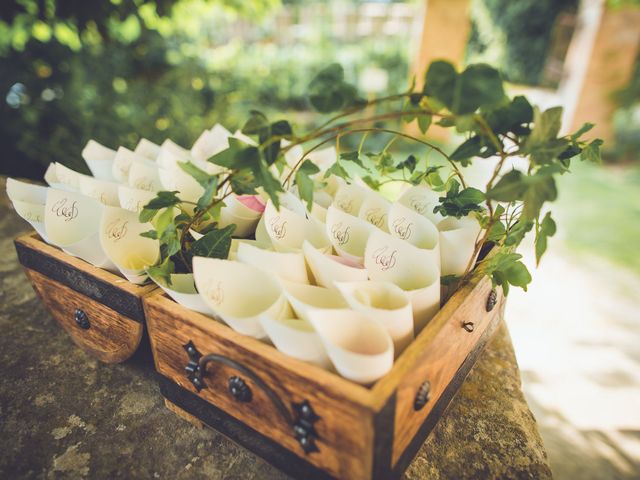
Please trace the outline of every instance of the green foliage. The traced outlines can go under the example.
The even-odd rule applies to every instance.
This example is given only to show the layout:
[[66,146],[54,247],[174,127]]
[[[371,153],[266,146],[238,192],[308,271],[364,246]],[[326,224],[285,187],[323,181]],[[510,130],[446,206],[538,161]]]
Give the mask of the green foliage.
[[346,82],[344,78],[344,70],[340,64],[332,64],[317,73],[310,83],[308,89],[309,100],[312,106],[321,113],[327,113],[346,108],[364,104],[363,101],[358,95],[356,87]]
[[452,180],[445,196],[439,198],[440,204],[434,208],[434,213],[439,213],[445,216],[452,216],[458,218],[464,217],[468,215],[472,212],[482,212],[484,208],[481,204],[485,199],[485,194],[476,188],[470,187],[460,190],[460,185],[458,181]]
[[197,256],[213,258],[220,258],[224,259],[228,257],[229,250],[231,245],[231,238],[232,234],[235,229],[235,225],[230,225],[220,229],[214,229],[196,241],[191,244],[190,254],[193,256]]
[[315,185],[314,180],[310,177],[320,172],[319,167],[309,160],[307,158],[298,168],[295,175],[295,180],[300,198],[307,204],[307,208],[311,210],[313,202],[313,196]]
[[490,276],[494,286],[501,286],[505,295],[508,295],[510,285],[519,287],[526,291],[527,285],[531,282],[532,278],[527,268],[521,261],[522,255],[506,251],[500,251],[489,259],[484,266],[486,274]]

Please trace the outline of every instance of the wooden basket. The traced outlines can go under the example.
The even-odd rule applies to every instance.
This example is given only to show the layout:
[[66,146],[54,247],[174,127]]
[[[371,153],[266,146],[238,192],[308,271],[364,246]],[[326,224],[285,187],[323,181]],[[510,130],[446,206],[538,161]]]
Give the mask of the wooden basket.
[[459,289],[396,361],[391,372],[369,388],[351,382],[335,374],[284,355],[271,346],[236,332],[225,325],[181,306],[159,291],[143,300],[155,364],[160,376],[160,389],[168,407],[182,417],[214,428],[288,473],[300,478],[385,479],[400,477],[442,414],[499,324],[503,316],[504,298],[492,288],[489,279],[477,274],[470,282]]
[[118,276],[65,253],[59,249],[47,244],[35,232],[17,238],[15,242],[18,258],[34,288],[52,315],[77,345],[104,363],[117,363],[126,360],[135,353],[142,341],[145,322],[142,298],[156,290],[155,284],[137,286]]

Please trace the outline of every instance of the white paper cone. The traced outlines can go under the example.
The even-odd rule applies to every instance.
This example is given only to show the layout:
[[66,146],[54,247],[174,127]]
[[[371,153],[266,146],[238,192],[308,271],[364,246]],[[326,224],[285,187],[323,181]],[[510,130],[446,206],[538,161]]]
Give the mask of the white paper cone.
[[198,257],[194,257],[193,262],[194,279],[198,290],[209,307],[226,323],[232,328],[240,333],[257,338],[264,338],[266,334],[258,318],[263,314],[275,318],[287,318],[291,315],[281,286],[274,276],[270,275],[255,267],[235,261]]
[[82,194],[95,199],[104,205],[113,206],[119,206],[120,204],[119,196],[118,192],[119,184],[113,182],[101,180],[92,177],[84,176],[79,179],[79,189]]
[[122,208],[133,212],[140,213],[145,205],[147,205],[152,199],[156,197],[156,192],[137,189],[119,184],[118,189],[118,197],[120,205]]
[[152,225],[148,223],[139,223],[138,214],[125,209],[114,207],[105,207],[100,222],[100,244],[111,260],[118,268],[125,277],[134,283],[143,283],[147,277],[145,270],[148,266],[154,265],[160,256],[158,240],[143,237],[139,234],[152,229]]
[[230,260],[238,260],[237,255],[238,250],[241,244],[246,244],[252,247],[257,248],[261,250],[270,252],[274,252],[274,251],[270,243],[268,244],[263,243],[257,240],[246,239],[232,238],[228,258]]
[[82,156],[93,175],[97,179],[108,181],[114,181],[115,179],[112,173],[112,166],[116,153],[116,151],[104,146],[93,140],[89,140],[82,152]]
[[167,285],[163,280],[154,277],[150,275],[149,276],[155,283],[177,303],[191,310],[210,316],[215,315],[211,308],[205,302],[196,289],[193,274],[171,274],[171,286]]
[[314,193],[313,200],[315,204],[327,209],[332,202],[333,202],[333,198],[327,191],[323,190],[315,190]]
[[135,148],[134,153],[141,155],[151,160],[155,161],[161,151],[161,147],[155,143],[150,141],[145,138],[141,138]]
[[324,171],[330,167],[337,159],[337,152],[335,147],[332,146],[327,148],[315,150],[308,154],[307,158],[320,168],[321,171]]
[[283,282],[285,295],[297,317],[309,322],[309,312],[316,309],[336,309],[345,308],[348,306],[344,298],[337,290],[333,290],[322,287],[289,282]]
[[391,206],[391,203],[379,194],[369,195],[362,203],[358,214],[359,218],[364,220],[382,230],[388,233],[388,220],[389,210]]
[[161,145],[161,150],[165,150],[170,152],[179,157],[181,161],[187,160],[190,156],[190,152],[185,148],[177,144],[169,139],[165,139]]
[[439,272],[439,251],[420,249],[403,240],[397,238],[376,229],[369,237],[365,252],[364,264],[368,271],[370,279],[380,281],[388,281],[405,290],[411,290],[431,285],[433,281],[433,272]]
[[311,363],[325,369],[329,369],[331,364],[323,344],[315,330],[308,322],[298,319],[274,319],[266,315],[261,315],[260,320],[262,326],[276,348],[283,353],[297,359]]
[[394,356],[394,349],[392,339],[386,330],[377,322],[367,319],[364,314],[346,309],[325,311],[321,310],[313,310],[309,312],[310,321],[318,333],[332,362],[339,374],[348,379],[361,384],[371,384],[389,372],[392,368]]
[[342,294],[351,308],[356,311],[361,312],[368,318],[377,322],[384,327],[391,337],[394,344],[394,351],[396,357],[410,344],[414,337],[414,323],[411,299],[409,295],[399,287],[388,282],[363,281],[365,282],[337,282],[336,287]]
[[423,288],[407,291],[411,301],[414,320],[414,332],[416,336],[435,315],[440,310],[441,292],[440,279],[436,272],[432,270],[434,280],[432,284]]
[[11,201],[20,201],[35,204],[43,205],[46,203],[47,187],[20,181],[9,177],[6,181],[6,189],[7,195]]
[[167,169],[160,167],[158,170],[159,179],[163,189],[169,191],[178,191],[180,199],[193,202],[197,202],[204,192],[204,189],[192,176],[181,170],[177,167],[173,169]]
[[309,242],[303,242],[303,251],[308,266],[317,284],[330,289],[335,288],[334,281],[363,281],[368,279],[368,271],[362,266],[333,255],[326,254],[312,246]]
[[255,237],[256,241],[262,244],[272,247],[272,243],[268,233],[266,229],[265,222],[265,218],[263,214],[259,220],[255,230]]
[[50,165],[45,174],[45,180],[49,186],[59,189],[64,190],[77,192],[79,189],[80,180],[83,178],[92,178],[88,176],[75,171],[57,162]]
[[246,243],[240,243],[237,250],[236,259],[241,262],[249,264],[266,271],[274,273],[283,280],[299,283],[309,284],[309,280],[304,257],[302,253],[283,253],[264,250]]
[[366,244],[370,233],[376,229],[373,225],[359,218],[340,210],[333,205],[328,208],[326,219],[326,232],[334,248],[339,255],[352,261],[358,263],[362,263]]
[[155,162],[124,147],[119,147],[113,160],[112,165],[112,174],[114,179],[118,182],[124,184],[128,184],[129,175],[130,169],[133,163],[141,163],[151,167],[156,166]]
[[310,216],[317,220],[321,223],[326,223],[326,220],[327,208],[323,207],[318,204],[314,202],[312,205],[312,208],[310,212]]
[[442,268],[441,275],[462,275],[466,269],[474,250],[476,240],[480,232],[481,228],[478,222],[472,218],[457,219],[453,217],[448,217],[439,223],[441,259]]
[[333,206],[346,213],[348,213],[354,216],[358,216],[361,207],[363,203],[369,196],[373,196],[373,192],[366,188],[353,184],[344,184],[339,187],[334,196]]
[[388,214],[388,227],[391,234],[396,237],[406,241],[419,248],[430,249],[435,249],[439,241],[439,233],[437,228],[430,220],[413,210],[399,203],[395,203],[391,205]]
[[439,197],[444,196],[444,193],[435,192],[426,186],[413,186],[406,191],[399,199],[398,202],[408,207],[427,218],[436,224],[444,218],[440,213],[433,213],[434,207],[439,204]]
[[17,214],[31,225],[45,242],[50,243],[46,233],[44,222],[44,217],[45,205],[35,204],[16,200],[11,202]]
[[156,192],[163,189],[159,174],[159,168],[154,165],[150,165],[139,162],[133,162],[130,167],[127,183],[131,188]]
[[201,161],[205,161],[212,156],[228,148],[229,147],[228,138],[232,136],[231,132],[230,132],[220,124],[217,124],[209,130],[205,130],[194,143],[191,149],[191,154],[193,158]]
[[[268,201],[264,214],[264,223],[268,236],[276,251],[287,252],[296,252],[301,250],[304,241],[307,240],[317,248],[326,249],[330,245],[325,233],[321,227],[313,221],[306,218],[303,206],[301,214],[292,210],[283,204],[278,212],[271,201]],[[297,209],[292,203],[288,201],[288,205],[293,206]]]

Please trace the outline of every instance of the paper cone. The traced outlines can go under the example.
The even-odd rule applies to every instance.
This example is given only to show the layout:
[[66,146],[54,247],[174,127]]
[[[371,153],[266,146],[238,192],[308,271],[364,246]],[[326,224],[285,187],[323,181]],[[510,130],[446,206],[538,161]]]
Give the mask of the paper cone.
[[130,169],[133,163],[141,163],[150,167],[156,167],[155,163],[147,158],[132,151],[124,147],[119,147],[112,163],[112,174],[114,179],[118,182],[124,184],[128,184],[129,175]]
[[62,190],[78,192],[80,187],[79,185],[82,178],[92,178],[88,176],[75,171],[57,162],[50,164],[45,174],[45,180],[49,186]]
[[323,309],[327,310],[332,309],[347,308],[347,303],[338,291],[316,286],[301,284],[302,283],[283,282],[285,295],[297,317],[309,322],[309,311],[317,309]]
[[335,288],[334,281],[363,281],[368,279],[368,272],[363,266],[351,263],[347,264],[340,261],[341,257],[326,254],[315,248],[308,242],[303,242],[303,251],[308,266],[317,284],[327,288]]
[[7,195],[12,202],[16,201],[27,202],[27,203],[43,205],[46,203],[47,187],[20,181],[9,177],[6,181],[6,189]]
[[255,248],[266,251],[270,252],[274,252],[274,251],[270,243],[268,244],[263,243],[257,240],[246,239],[232,238],[228,258],[230,260],[237,260],[237,254],[240,244],[246,244]]
[[159,179],[163,189],[169,191],[178,191],[179,198],[186,201],[197,202],[204,192],[204,188],[190,175],[183,171],[178,169],[173,169],[171,170],[160,167],[158,170]]
[[366,244],[370,233],[376,228],[373,225],[359,218],[345,212],[332,205],[328,208],[326,219],[326,230],[332,245],[339,255],[352,261],[358,263],[362,263]]
[[163,291],[177,303],[191,310],[210,316],[214,316],[214,312],[211,309],[205,302],[196,289],[193,274],[171,274],[171,286],[167,285],[163,280],[150,275],[149,276]]
[[310,216],[317,220],[321,223],[326,223],[326,220],[327,208],[323,207],[318,204],[314,202],[312,205],[312,208],[310,212],[309,211]]
[[47,196],[44,215],[45,232],[49,242],[64,249],[69,254],[80,258],[96,266],[107,269],[114,268],[100,244],[99,237],[99,223],[104,207],[98,201],[81,194],[51,188],[47,192]]
[[324,171],[330,167],[331,167],[338,157],[337,152],[335,147],[332,146],[327,148],[315,150],[308,154],[307,158],[320,168],[321,171]]
[[434,213],[433,211],[435,206],[439,205],[439,198],[445,194],[443,193],[435,192],[426,186],[413,186],[406,191],[399,199],[398,202],[424,216],[436,224],[444,218],[440,213]]
[[179,157],[183,161],[188,159],[190,156],[190,152],[185,148],[177,144],[169,139],[165,139],[161,145],[161,150],[168,151]]
[[287,252],[298,252],[302,247],[303,242],[307,240],[317,248],[326,249],[329,245],[329,241],[321,227],[313,221],[306,218],[303,205],[301,214],[295,202],[286,202],[290,207],[294,207],[297,211],[292,210],[283,204],[278,211],[270,200],[265,208],[264,217],[264,225],[271,242],[276,251]]
[[112,166],[116,153],[116,151],[104,146],[93,140],[89,140],[82,152],[82,156],[93,175],[97,179],[108,181],[114,181],[115,179],[112,173]]
[[104,205],[113,206],[120,206],[119,194],[118,193],[119,184],[112,182],[96,179],[92,177],[84,176],[79,179],[79,189],[82,194],[95,199]]
[[329,357],[339,374],[352,381],[363,384],[371,384],[389,372],[392,368],[394,356],[394,349],[392,339],[386,330],[377,322],[367,319],[364,314],[346,309],[338,310],[313,310],[309,312],[310,321],[318,333],[325,347]]
[[323,344],[315,330],[308,322],[298,319],[274,319],[266,315],[260,315],[260,321],[261,325],[276,348],[283,353],[297,359],[311,363],[325,369],[329,369],[331,364]]
[[344,184],[339,187],[334,196],[333,206],[346,213],[357,216],[363,203],[368,197],[373,196],[373,192],[366,188],[353,184]]
[[161,151],[161,147],[155,143],[150,141],[145,138],[141,138],[135,148],[134,153],[141,155],[151,160],[155,161],[160,153]]
[[143,237],[139,234],[153,229],[150,223],[139,223],[138,214],[121,208],[113,207],[105,207],[100,223],[100,244],[110,259],[127,279],[133,283],[143,283],[147,278],[145,268],[156,263],[160,255],[158,240]]
[[271,240],[265,226],[265,218],[263,214],[259,220],[255,230],[255,239],[262,244],[269,245],[271,248],[272,246]]
[[15,210],[18,215],[29,223],[46,243],[51,243],[47,237],[44,223],[45,211],[45,205],[35,204],[14,200],[12,203]]
[[309,284],[309,280],[304,257],[301,253],[284,253],[265,250],[251,245],[247,243],[240,243],[237,250],[236,259],[241,262],[249,264],[268,272],[272,272],[282,279],[293,282]]
[[406,291],[411,300],[414,322],[414,332],[416,336],[435,315],[440,310],[441,294],[440,277],[435,269],[430,270],[433,279],[433,283],[427,287]]
[[459,219],[452,217],[448,217],[437,224],[440,231],[440,244],[442,269],[441,276],[452,275],[462,275],[466,269],[474,250],[475,244],[481,229],[479,223],[474,219],[470,217]]
[[197,257],[193,258],[193,270],[196,287],[214,313],[232,328],[240,333],[257,338],[264,338],[266,334],[259,320],[260,316],[264,314],[273,318],[285,318],[290,317],[291,313],[283,293],[282,288],[276,278],[253,266],[234,261]]
[[412,307],[410,296],[398,286],[388,282],[362,281],[364,282],[337,282],[336,287],[342,294],[350,307],[355,311],[361,312],[368,318],[377,322],[382,325],[392,338],[396,357],[410,344],[414,337],[414,323]]
[[430,220],[413,210],[399,203],[395,203],[390,206],[388,214],[388,225],[390,233],[396,237],[406,241],[419,248],[430,249],[434,249],[438,246],[439,238],[439,233],[437,228]]
[[359,218],[364,220],[382,230],[389,233],[388,225],[389,211],[391,203],[379,194],[375,194],[367,196],[361,205],[358,214]]
[[133,162],[130,167],[128,179],[127,183],[130,187],[138,189],[156,192],[162,190],[163,186],[160,180],[159,169],[156,165],[150,165],[138,162]]
[[433,279],[432,270],[439,271],[439,251],[420,249],[403,240],[397,238],[376,229],[369,237],[365,251],[364,264],[368,271],[370,279],[374,280],[391,282],[405,290],[411,290],[431,285]]
[[118,196],[120,205],[122,208],[133,212],[140,213],[145,205],[147,205],[152,199],[156,197],[156,192],[152,192],[144,190],[137,189],[122,185],[118,186]]
[[206,161],[207,159],[229,147],[228,138],[232,136],[231,132],[230,132],[220,124],[217,124],[209,130],[205,130],[194,143],[191,149],[191,154],[193,158],[202,161]]

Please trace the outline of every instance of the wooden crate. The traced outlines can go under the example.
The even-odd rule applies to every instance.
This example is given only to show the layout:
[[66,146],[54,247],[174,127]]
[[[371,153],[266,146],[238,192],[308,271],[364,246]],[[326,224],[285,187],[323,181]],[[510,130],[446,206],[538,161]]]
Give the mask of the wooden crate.
[[489,280],[476,275],[469,283],[459,289],[396,361],[392,371],[369,388],[351,382],[335,374],[284,355],[271,346],[240,334],[208,317],[185,309],[160,292],[143,299],[156,368],[160,374],[160,389],[168,408],[196,424],[203,423],[221,432],[289,474],[299,478],[387,479],[400,477],[442,414],[499,324],[503,316],[504,298],[493,290]]
[[37,234],[33,233],[16,238],[15,243],[18,258],[34,288],[51,314],[76,344],[99,360],[106,363],[119,363],[131,357],[141,343],[144,332],[144,313],[142,298],[156,290],[155,285],[137,286],[116,275],[69,255],[46,243]]

